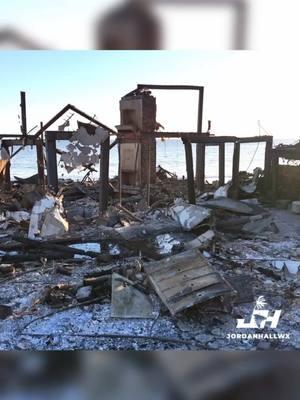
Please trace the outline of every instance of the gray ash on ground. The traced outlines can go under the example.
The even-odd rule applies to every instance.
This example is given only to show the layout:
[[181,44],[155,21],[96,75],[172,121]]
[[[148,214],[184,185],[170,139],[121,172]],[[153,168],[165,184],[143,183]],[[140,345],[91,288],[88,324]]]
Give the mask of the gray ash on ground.
[[[113,199],[107,214],[100,219],[93,189],[89,187],[78,191],[78,186],[66,185],[63,216],[68,221],[69,231],[55,238],[44,238],[34,244],[26,238],[30,221],[3,218],[4,228],[0,237],[1,262],[0,269],[0,350],[73,350],[77,349],[122,350],[204,349],[216,350],[299,349],[300,304],[300,287],[297,263],[300,259],[300,217],[287,210],[263,208],[258,204],[227,200],[217,205],[211,199],[201,200],[192,208],[182,200],[173,200],[181,194],[183,200],[182,185],[173,184],[173,191],[165,190],[161,195],[157,184],[150,207],[143,201],[144,193],[128,188],[128,201],[123,203],[123,211]],[[168,259],[174,262],[183,254],[192,254],[194,245],[198,247],[202,268],[212,268],[214,274],[232,290],[186,307],[172,315],[171,297],[162,302],[162,295],[155,284],[158,275],[148,272],[147,266],[165,265],[169,268]],[[132,282],[132,290],[150,299],[153,306],[153,318],[111,318],[111,276],[116,273]],[[236,326],[238,318],[250,319],[256,299],[263,295],[270,310],[283,310],[277,329],[255,330],[255,333],[289,334],[290,340],[228,339],[229,334],[238,332]],[[11,213],[26,209],[17,207],[8,193],[3,201]],[[82,298],[76,293],[83,288],[86,296]],[[250,328],[239,333],[254,333]],[[208,283],[202,295],[210,291]],[[211,230],[214,237],[205,234]],[[203,207],[209,211],[201,214]],[[32,203],[26,210],[30,213]],[[33,258],[29,262],[25,256]],[[30,188],[22,187],[23,192]],[[181,267],[185,267],[184,258]],[[248,212],[248,204],[252,211]]]

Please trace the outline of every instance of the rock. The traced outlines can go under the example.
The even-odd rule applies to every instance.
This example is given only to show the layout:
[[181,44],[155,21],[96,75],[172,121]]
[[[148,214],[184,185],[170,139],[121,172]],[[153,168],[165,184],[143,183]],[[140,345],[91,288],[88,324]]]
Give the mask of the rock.
[[210,342],[207,344],[207,348],[211,350],[217,350],[221,348],[223,346],[219,346],[221,345],[216,341],[212,342]]
[[199,236],[195,239],[191,241],[184,244],[184,248],[187,250],[195,248],[205,248],[209,246],[215,235],[213,231],[212,230],[208,230],[203,234]]
[[91,286],[85,286],[78,289],[76,294],[76,298],[79,302],[83,302],[91,298],[92,292],[93,287]]
[[259,342],[256,348],[258,349],[256,350],[269,350],[271,348],[271,344],[270,342],[266,342],[260,341],[262,342]]
[[32,209],[34,205],[37,201],[41,200],[42,198],[41,194],[38,191],[34,190],[32,191],[31,191],[23,193],[22,199],[21,202],[22,207],[26,209]]
[[196,336],[195,339],[198,342],[206,344],[209,342],[211,342],[213,340],[213,336],[212,335],[204,334],[200,334]]
[[12,315],[12,308],[9,306],[4,305],[0,305],[0,320],[3,320],[7,318]]
[[253,204],[247,204],[240,201],[229,198],[223,198],[219,198],[214,200],[207,201],[200,204],[206,207],[213,209],[220,209],[230,211],[238,214],[253,215],[259,214],[265,212],[265,210],[261,207],[257,205]]

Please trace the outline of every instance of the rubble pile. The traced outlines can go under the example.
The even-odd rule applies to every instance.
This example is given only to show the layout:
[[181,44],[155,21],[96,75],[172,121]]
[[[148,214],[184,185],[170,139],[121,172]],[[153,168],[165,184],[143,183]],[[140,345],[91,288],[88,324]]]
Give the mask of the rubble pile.
[[[259,169],[241,183],[239,200],[230,199],[230,184],[216,190],[212,184],[207,192],[198,195],[196,204],[189,204],[186,199],[186,182],[160,168],[158,172],[158,183],[150,185],[150,193],[145,189],[123,185],[120,197],[118,180],[114,179],[110,181],[110,206],[105,214],[99,213],[99,191],[93,183],[63,182],[57,195],[42,191],[37,185],[20,182],[9,192],[0,192],[0,346],[1,350],[18,349],[142,349],[148,350],[173,348],[192,349],[281,349],[300,348],[298,335],[300,320],[299,304],[300,300],[300,232],[299,227],[300,217],[289,210],[264,208],[259,198]],[[239,338],[235,340],[228,339],[228,334],[237,332],[236,321],[241,318],[249,319],[258,296],[263,296],[270,310],[283,310],[278,331],[291,335],[289,341]],[[269,331],[267,327],[256,332]]]

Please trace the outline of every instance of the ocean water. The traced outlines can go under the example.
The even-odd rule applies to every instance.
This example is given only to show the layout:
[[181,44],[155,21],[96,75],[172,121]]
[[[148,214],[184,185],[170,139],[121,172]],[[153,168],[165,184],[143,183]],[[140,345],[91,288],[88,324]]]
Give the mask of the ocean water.
[[[182,141],[177,139],[170,139],[163,141],[157,139],[157,165],[160,165],[171,172],[176,173],[179,178],[186,177],[186,171],[184,147]],[[24,178],[28,177],[37,173],[37,168],[36,153],[35,149],[28,146],[22,150],[13,158],[11,168],[11,177],[17,176]],[[254,168],[259,167],[264,168],[264,159],[265,143],[252,143],[250,144],[241,144],[240,161],[240,170],[252,172]],[[218,179],[218,147],[214,146],[206,146],[206,166],[205,177],[210,182]],[[225,172],[226,180],[231,180],[233,150],[233,144],[225,144]],[[80,180],[84,177],[85,172],[76,170],[69,173],[59,163],[60,156],[58,154],[58,170],[59,178],[67,179]],[[118,150],[116,145],[111,151],[110,156],[110,177],[118,176]],[[283,143],[288,144],[296,142],[292,139],[274,140],[275,144]],[[57,148],[61,150],[65,150],[68,142],[61,141],[57,143]],[[91,174],[91,178],[97,180],[99,177],[99,172]],[[193,145],[194,165],[196,158],[196,145]],[[99,166],[94,167],[99,171]],[[17,150],[16,146],[13,151]]]

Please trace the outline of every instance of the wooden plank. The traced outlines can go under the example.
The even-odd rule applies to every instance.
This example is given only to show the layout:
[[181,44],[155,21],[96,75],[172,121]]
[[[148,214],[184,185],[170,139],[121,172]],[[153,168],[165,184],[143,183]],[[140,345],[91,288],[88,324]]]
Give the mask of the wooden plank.
[[183,310],[191,307],[197,304],[200,304],[217,297],[221,296],[232,291],[232,288],[224,283],[213,285],[209,287],[204,290],[192,293],[190,296],[186,296],[179,300],[171,306],[172,310],[172,316],[179,312]]
[[161,272],[163,273],[173,269],[173,266],[177,266],[179,272],[186,270],[191,266],[193,266],[193,262],[197,262],[201,266],[207,265],[207,260],[198,249],[192,249],[166,258],[159,263],[155,262],[151,262],[144,265],[144,269],[148,274],[155,273],[159,274]]
[[186,279],[180,281],[177,285],[164,289],[160,288],[161,292],[167,297],[169,297],[171,301],[173,301],[185,295],[190,294],[194,292],[214,284],[218,283],[220,280],[219,274],[214,273],[207,274],[201,275],[196,278]]
[[[9,147],[16,146],[24,146],[25,143],[24,138],[18,137],[19,138],[10,139],[6,139],[1,143],[4,143],[8,145]],[[35,143],[35,139],[31,136],[32,137],[28,136],[26,138],[26,145],[34,145]]]
[[52,138],[55,140],[70,140],[76,131],[63,131],[47,130],[47,132],[48,138]]
[[[167,268],[165,273],[163,269],[156,272],[156,277],[160,282],[163,288],[165,281],[166,283],[166,287],[168,287],[170,280],[174,277],[180,277],[182,274],[182,280],[191,279],[210,273],[211,273],[211,268],[202,262],[198,263],[194,262],[193,263],[189,263],[189,267],[185,267],[179,268],[176,263],[172,268]],[[161,275],[161,280],[160,278]]]

